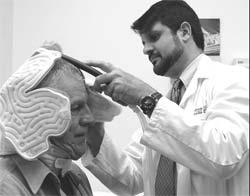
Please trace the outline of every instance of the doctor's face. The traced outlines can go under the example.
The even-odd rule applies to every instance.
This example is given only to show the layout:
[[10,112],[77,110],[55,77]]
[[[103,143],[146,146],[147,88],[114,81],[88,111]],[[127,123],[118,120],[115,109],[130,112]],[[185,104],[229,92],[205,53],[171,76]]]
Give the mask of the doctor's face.
[[151,30],[147,33],[139,35],[141,36],[141,37],[144,48],[143,49],[144,54],[147,55],[150,61],[153,65],[154,67],[153,69],[156,75],[163,75],[167,76],[174,77],[176,74],[174,69],[175,65],[183,53],[184,50],[182,45],[178,37],[172,33],[171,29],[159,22],[158,22],[153,25]]
[[88,97],[88,93],[85,84],[83,80],[80,76],[77,77],[71,73],[66,74],[62,75],[57,82],[58,84],[57,88],[62,91],[66,93],[70,100],[71,106],[71,123],[69,129],[61,136],[52,138],[53,143],[69,155],[70,155],[71,159],[76,160],[78,159],[85,153],[87,145],[86,137],[88,130],[90,124],[93,123],[94,118],[87,104]]

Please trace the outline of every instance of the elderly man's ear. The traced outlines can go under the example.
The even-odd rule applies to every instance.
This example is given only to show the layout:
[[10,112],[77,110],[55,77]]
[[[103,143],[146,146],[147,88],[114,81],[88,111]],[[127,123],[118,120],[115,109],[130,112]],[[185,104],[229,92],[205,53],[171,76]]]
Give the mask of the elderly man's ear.
[[100,149],[104,135],[104,123],[102,122],[98,122],[90,124],[87,135],[87,143],[90,149],[93,156],[96,157]]

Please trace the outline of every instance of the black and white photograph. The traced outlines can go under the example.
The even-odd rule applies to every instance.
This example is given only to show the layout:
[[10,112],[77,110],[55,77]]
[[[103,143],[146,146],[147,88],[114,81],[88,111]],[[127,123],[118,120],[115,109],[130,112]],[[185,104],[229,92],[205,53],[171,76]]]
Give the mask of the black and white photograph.
[[249,0],[96,0],[0,0],[0,196],[241,196],[249,196]]

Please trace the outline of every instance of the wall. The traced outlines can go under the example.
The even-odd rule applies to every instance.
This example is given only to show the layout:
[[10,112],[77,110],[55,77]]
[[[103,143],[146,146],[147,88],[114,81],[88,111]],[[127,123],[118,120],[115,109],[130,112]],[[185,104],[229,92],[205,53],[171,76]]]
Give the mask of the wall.
[[13,1],[11,0],[0,0],[0,87],[8,77],[10,75],[12,68],[12,33],[13,5]]
[[[137,35],[130,28],[131,23],[142,14],[156,0],[109,0],[105,1],[95,0],[28,0],[22,1],[18,0],[14,0],[13,25],[13,40],[12,70],[14,70],[45,40],[54,40],[59,42],[63,46],[65,53],[82,60],[91,59],[98,59],[109,61],[127,71],[132,73],[146,81],[159,90],[164,93],[168,85],[168,81],[164,78],[157,77],[152,74],[152,66],[142,54],[142,47],[141,42]],[[248,57],[249,49],[249,0],[243,0],[237,1],[233,0],[187,0],[200,17],[207,18],[213,17],[221,19],[221,61],[227,63],[232,63],[234,57]],[[135,114],[125,107],[122,114],[112,123],[106,125],[107,132],[111,135],[119,148],[124,147],[128,142],[134,129],[140,126]],[[108,191],[101,183],[88,173],[90,181],[94,191]],[[3,41],[6,46],[11,46],[11,40],[1,37],[1,42]],[[6,63],[10,64],[10,60]],[[5,24],[10,29],[9,25]]]
[[200,18],[209,18],[211,17],[216,18],[220,18],[221,28],[221,61],[225,63],[232,64],[234,58],[243,57],[249,57],[249,0],[241,0],[237,1],[231,0],[207,0],[203,1],[199,0],[186,0],[192,7],[197,13]]

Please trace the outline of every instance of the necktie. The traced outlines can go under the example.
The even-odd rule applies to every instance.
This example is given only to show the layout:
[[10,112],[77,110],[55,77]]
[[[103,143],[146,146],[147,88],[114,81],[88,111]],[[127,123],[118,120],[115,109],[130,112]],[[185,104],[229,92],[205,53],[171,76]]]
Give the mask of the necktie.
[[[175,162],[166,157],[162,155],[161,155],[158,166],[157,170],[157,174],[155,184],[155,195],[158,196],[171,196],[176,195],[176,166]],[[178,104],[180,103],[183,93],[184,95],[185,88],[182,81],[179,79],[174,82],[171,92],[171,95],[170,99],[174,102]]]

